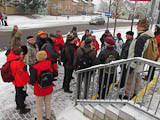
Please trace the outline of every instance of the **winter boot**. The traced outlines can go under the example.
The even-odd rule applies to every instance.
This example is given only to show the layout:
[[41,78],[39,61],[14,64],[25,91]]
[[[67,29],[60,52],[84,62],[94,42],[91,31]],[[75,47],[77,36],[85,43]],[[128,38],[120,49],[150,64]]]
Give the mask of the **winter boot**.
[[25,114],[29,112],[31,110],[28,108],[23,108],[25,109],[20,109],[19,115],[20,114]]

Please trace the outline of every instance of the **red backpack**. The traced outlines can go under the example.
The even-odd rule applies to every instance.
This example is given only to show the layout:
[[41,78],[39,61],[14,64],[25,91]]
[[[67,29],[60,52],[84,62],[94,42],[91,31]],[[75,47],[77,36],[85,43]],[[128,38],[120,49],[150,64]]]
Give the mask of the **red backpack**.
[[[12,61],[8,61],[10,62],[6,62],[2,67],[1,70],[1,74],[3,82],[13,82],[14,80],[14,76],[13,76],[11,71],[10,64]],[[13,61],[15,61],[14,59]]]

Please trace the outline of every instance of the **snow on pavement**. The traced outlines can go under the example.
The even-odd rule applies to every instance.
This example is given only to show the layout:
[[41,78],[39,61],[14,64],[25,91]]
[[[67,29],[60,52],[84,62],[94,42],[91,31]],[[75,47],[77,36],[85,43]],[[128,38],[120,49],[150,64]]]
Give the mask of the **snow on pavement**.
[[[7,21],[9,26],[1,26],[0,24],[0,31],[10,31],[12,30],[14,25],[18,25],[20,29],[24,29],[39,28],[47,27],[60,26],[70,25],[81,24],[85,24],[89,23],[89,20],[97,16],[70,16],[69,20],[68,21],[67,16],[52,16],[46,15],[48,16],[40,15],[34,15],[33,18],[30,18],[26,16],[18,16],[14,15],[12,16],[8,16],[8,20]],[[115,20],[111,18],[110,21],[110,23],[113,23],[114,21]],[[127,20],[119,20],[117,21],[126,22],[124,21],[130,22]],[[107,22],[107,17],[104,17],[106,20]]]
[[[76,119],[73,120],[79,120],[83,119],[84,120],[88,120],[85,118],[83,118],[82,114],[75,110],[74,106],[75,104],[75,96],[76,88],[75,79],[71,81],[72,87],[71,85],[71,90],[74,92],[71,94],[64,93],[62,89],[61,89],[63,81],[63,71],[64,71],[62,66],[59,66],[59,72],[58,81],[54,82],[55,86],[54,87],[54,91],[52,97],[52,101],[51,105],[52,113],[56,116],[58,120],[71,120],[73,119],[69,119],[73,112],[75,115]],[[0,120],[12,120],[18,118],[21,120],[24,118],[27,120],[31,120],[35,118],[36,114],[35,109],[35,97],[33,94],[33,87],[29,86],[28,87],[27,92],[29,96],[26,98],[26,102],[28,107],[31,108],[31,112],[25,115],[21,116],[19,115],[17,110],[15,110],[15,106],[16,107],[14,99],[15,99],[15,89],[12,83],[3,83],[0,77],[0,97],[1,95],[0,104]],[[116,33],[120,32],[121,33],[124,40],[125,42],[125,33],[130,30],[130,27],[126,27],[124,28],[122,27],[117,29]],[[101,36],[104,32],[104,30],[94,30],[94,33],[92,34],[96,35],[97,39],[100,45],[100,41],[99,40]],[[0,67],[6,62],[5,52],[0,52],[1,59],[0,62]],[[158,91],[156,93],[158,97],[160,94],[160,92]],[[110,30],[113,34],[113,29],[111,29]],[[134,27],[134,31],[136,31],[136,27]],[[82,36],[83,35],[79,35],[80,39]]]

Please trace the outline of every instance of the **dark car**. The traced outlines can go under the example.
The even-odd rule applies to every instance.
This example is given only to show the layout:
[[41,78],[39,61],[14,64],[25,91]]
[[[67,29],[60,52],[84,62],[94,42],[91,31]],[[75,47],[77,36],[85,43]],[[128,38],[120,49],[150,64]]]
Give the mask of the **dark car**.
[[105,23],[105,19],[102,17],[98,17],[91,19],[89,22],[90,25],[104,25]]

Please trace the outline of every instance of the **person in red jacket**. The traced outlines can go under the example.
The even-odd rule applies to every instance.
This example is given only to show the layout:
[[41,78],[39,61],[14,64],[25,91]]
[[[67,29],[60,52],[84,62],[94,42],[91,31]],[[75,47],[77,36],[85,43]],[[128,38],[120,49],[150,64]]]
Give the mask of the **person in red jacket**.
[[15,80],[14,79],[13,84],[15,87],[16,93],[15,97],[15,101],[17,106],[17,108],[15,109],[20,110],[19,114],[24,114],[30,111],[30,109],[25,108],[26,106],[24,103],[26,96],[27,96],[26,91],[26,84],[29,83],[29,76],[27,72],[23,70],[25,69],[24,68],[25,64],[23,62],[23,53],[22,48],[13,48],[10,52],[7,57],[7,62],[12,61],[10,64],[10,67]]
[[99,50],[99,44],[97,40],[96,41],[96,37],[97,36],[93,35],[92,34],[93,46],[95,50],[97,55],[97,51]]
[[56,32],[57,40],[58,41],[54,42],[55,51],[59,54],[60,54],[60,50],[64,44],[64,40],[62,34],[61,36],[61,31],[57,30]]
[[80,38],[79,38],[77,33],[75,32],[73,33],[74,37],[75,45],[79,47],[81,46],[81,43]]
[[50,60],[46,60],[47,56],[47,53],[44,51],[40,51],[36,54],[36,58],[38,62],[38,63],[33,66],[32,67],[30,73],[31,73],[30,76],[30,82],[33,86],[34,84],[34,94],[36,97],[36,108],[37,116],[37,120],[42,120],[43,118],[42,110],[43,106],[42,105],[44,101],[45,105],[45,110],[46,116],[46,120],[49,120],[51,116],[51,96],[53,92],[53,83],[52,83],[45,87],[40,87],[39,81],[41,80],[40,78],[42,74],[42,72],[49,70],[53,75],[53,77],[59,76],[58,75],[58,70],[57,65],[53,63],[54,62]]

